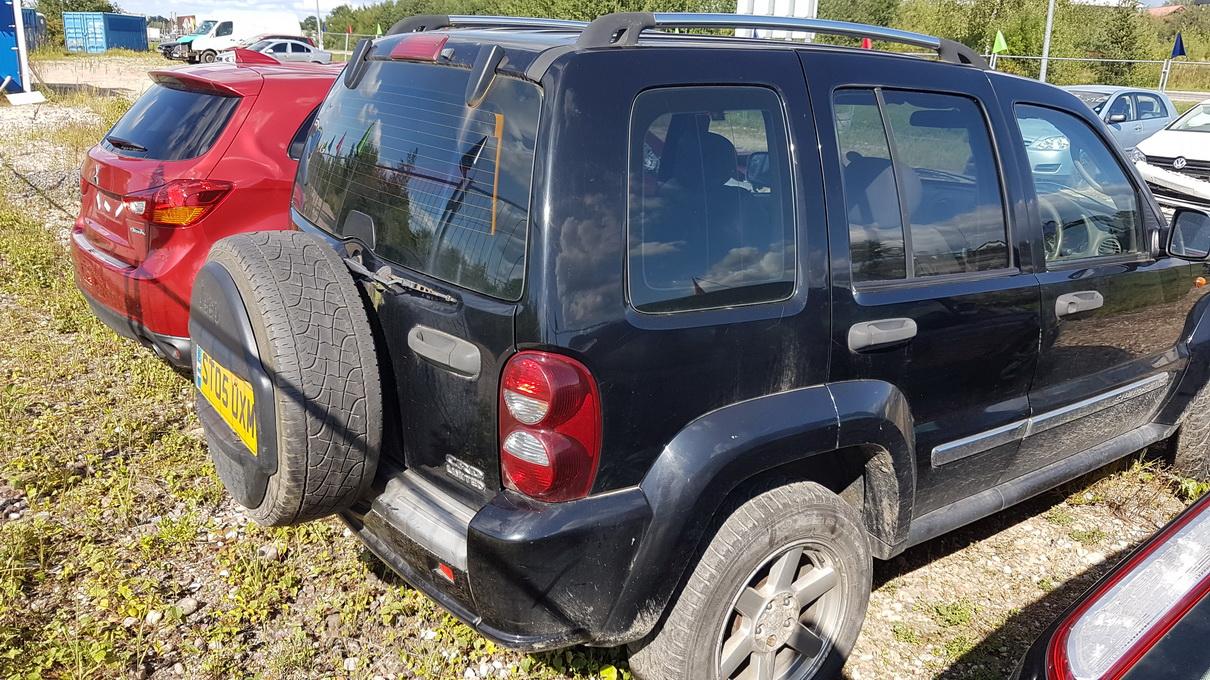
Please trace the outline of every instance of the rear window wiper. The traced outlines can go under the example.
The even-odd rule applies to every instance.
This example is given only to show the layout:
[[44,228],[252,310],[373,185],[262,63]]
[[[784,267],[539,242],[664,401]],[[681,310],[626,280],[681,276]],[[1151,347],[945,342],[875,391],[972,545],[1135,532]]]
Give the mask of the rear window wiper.
[[353,273],[382,286],[386,289],[430,298],[451,304],[456,304],[458,300],[453,296],[438,291],[415,281],[397,276],[391,270],[389,266],[384,266],[376,272],[372,272],[357,259],[349,257],[344,259],[344,263]]
[[147,148],[135,142],[113,135],[107,135],[104,140],[117,148],[134,151],[147,152]]

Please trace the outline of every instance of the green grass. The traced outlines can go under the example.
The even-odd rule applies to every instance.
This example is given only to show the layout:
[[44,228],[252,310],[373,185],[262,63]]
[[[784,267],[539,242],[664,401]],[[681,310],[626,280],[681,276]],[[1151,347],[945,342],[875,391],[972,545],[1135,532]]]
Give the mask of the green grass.
[[[623,652],[580,648],[527,656],[498,648],[392,575],[334,520],[278,530],[236,523],[197,428],[189,382],[135,343],[119,338],[95,319],[74,287],[69,254],[42,226],[3,199],[11,178],[0,178],[0,365],[0,482],[25,493],[30,507],[20,520],[0,522],[0,678],[121,677],[182,663],[190,678],[229,678],[260,668],[269,677],[367,677],[380,669],[410,678],[458,678],[481,663],[501,663],[514,678],[628,678]],[[348,652],[324,642],[330,635],[362,646],[355,671],[344,671]],[[173,605],[187,595],[200,601],[201,609],[187,617]],[[277,546],[278,560],[258,557],[258,547]]]
[[63,47],[43,46],[29,53],[30,60],[34,62],[43,61],[100,59],[117,57],[132,58],[152,58],[160,56],[155,52],[150,50],[146,51],[139,51],[122,48],[111,49],[104,53],[72,52]]

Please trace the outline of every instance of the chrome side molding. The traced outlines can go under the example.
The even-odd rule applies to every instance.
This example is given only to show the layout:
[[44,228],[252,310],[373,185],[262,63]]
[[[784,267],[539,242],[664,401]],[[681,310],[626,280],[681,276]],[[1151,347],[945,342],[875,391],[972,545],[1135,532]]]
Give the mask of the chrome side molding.
[[934,467],[941,466],[1045,431],[1074,421],[1164,388],[1170,381],[1170,376],[1166,373],[1152,376],[1060,408],[935,447],[931,453],[931,462]]

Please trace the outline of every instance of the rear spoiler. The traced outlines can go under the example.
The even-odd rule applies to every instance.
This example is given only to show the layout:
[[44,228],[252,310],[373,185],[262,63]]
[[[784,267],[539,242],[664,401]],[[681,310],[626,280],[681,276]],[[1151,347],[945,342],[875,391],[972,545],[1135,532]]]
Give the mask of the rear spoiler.
[[242,97],[251,93],[245,92],[230,84],[218,82],[184,70],[160,70],[148,72],[149,77],[157,84],[174,89],[208,93],[220,96],[233,97]]

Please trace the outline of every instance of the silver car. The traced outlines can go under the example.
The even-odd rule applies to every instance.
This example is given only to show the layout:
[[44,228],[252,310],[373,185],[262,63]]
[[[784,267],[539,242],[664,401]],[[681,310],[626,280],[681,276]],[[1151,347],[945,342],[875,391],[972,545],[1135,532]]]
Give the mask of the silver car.
[[[253,43],[244,48],[271,56],[283,63],[292,62],[306,62],[324,64],[330,64],[333,57],[331,53],[297,40],[281,39],[265,39]],[[234,61],[234,51],[227,51],[219,54],[219,61]]]
[[1079,85],[1063,88],[1082,100],[1106,123],[1118,144],[1124,149],[1131,149],[1148,137],[1164,128],[1176,118],[1176,108],[1166,94],[1154,90],[1102,85]]

